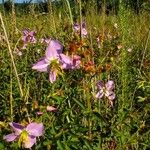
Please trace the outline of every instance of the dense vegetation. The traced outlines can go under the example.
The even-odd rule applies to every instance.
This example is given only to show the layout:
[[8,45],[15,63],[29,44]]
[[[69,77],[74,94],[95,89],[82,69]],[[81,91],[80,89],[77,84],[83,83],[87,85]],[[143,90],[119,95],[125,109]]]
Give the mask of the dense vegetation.
[[[107,1],[85,0],[71,1],[65,0],[61,1],[44,3],[36,4],[31,4],[1,5],[0,22],[0,100],[0,150],[13,150],[29,148],[39,150],[98,150],[127,150],[146,150],[150,149],[150,30],[149,26],[150,18],[148,1],[126,1],[126,3],[118,1]],[[6,135],[10,134],[11,138]]]

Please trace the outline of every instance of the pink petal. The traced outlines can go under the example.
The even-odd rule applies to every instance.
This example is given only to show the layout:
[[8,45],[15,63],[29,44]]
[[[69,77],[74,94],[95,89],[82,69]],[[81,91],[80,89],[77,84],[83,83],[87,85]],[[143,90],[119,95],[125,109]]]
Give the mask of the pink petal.
[[114,104],[112,100],[109,101],[109,102],[112,108],[114,105]]
[[26,42],[26,36],[23,36],[22,39],[22,41]]
[[75,31],[79,31],[80,29],[80,25],[76,23],[76,25],[75,23],[73,27]]
[[69,56],[62,54],[60,54],[60,57],[63,62],[67,64],[71,64],[71,58]]
[[48,44],[50,43],[51,39],[45,39],[45,43]]
[[99,81],[96,83],[98,90],[102,90],[104,87],[104,83],[101,81]]
[[30,40],[31,43],[36,43],[38,41],[34,38],[36,37],[31,37]]
[[72,61],[70,57],[66,55],[62,54],[60,54],[60,60],[62,64],[62,68],[65,69],[71,69],[73,64],[72,65]]
[[13,129],[15,133],[15,135],[20,135],[22,131],[25,127],[17,123],[13,122],[9,124]]
[[63,47],[59,41],[55,40],[51,40],[46,50],[46,57],[47,59],[52,58],[57,58],[60,53],[62,53]]
[[69,65],[65,63],[62,63],[62,67],[61,65],[62,69],[71,69],[72,67],[72,65]]
[[87,36],[87,30],[84,28],[82,28],[82,32],[81,30],[82,35]]
[[53,70],[50,70],[49,75],[49,79],[51,83],[55,82],[56,80],[57,72]]
[[21,49],[26,49],[27,47],[27,45],[28,44],[24,43]]
[[40,116],[41,115],[43,115],[43,112],[40,111],[35,113]]
[[76,68],[80,68],[81,61],[81,57],[77,55],[73,55],[72,61],[73,67],[72,69]]
[[82,24],[82,28],[86,28],[86,23],[84,21]]
[[76,55],[72,56],[72,58],[63,54],[60,54],[61,58],[62,66],[63,69],[72,69],[79,68],[81,63],[80,56]]
[[105,84],[106,89],[109,91],[113,90],[115,87],[114,81],[110,80]]
[[103,90],[101,90],[96,94],[96,98],[101,99],[102,98],[104,94]]
[[13,133],[12,133],[10,134],[9,134],[3,137],[3,139],[7,141],[7,142],[11,142],[14,141],[17,137],[18,136]]
[[28,134],[36,137],[41,136],[44,134],[44,128],[43,123],[31,123],[26,127],[26,132],[27,130]]
[[28,29],[24,29],[23,32],[24,35],[26,36],[29,32],[29,30]]
[[52,112],[56,112],[57,110],[58,109],[52,106],[47,106],[46,110],[47,108],[47,111]]
[[29,34],[30,36],[34,36],[35,34],[35,32],[34,31],[30,31]]
[[47,69],[49,64],[46,62],[44,57],[42,58],[38,61],[38,62],[33,65],[32,69],[36,70],[40,72],[47,72]]
[[31,148],[36,142],[36,137],[32,136],[27,136],[29,137],[25,140],[27,141],[24,141],[24,147],[27,148]]
[[112,91],[106,91],[105,96],[108,97],[109,100],[114,100],[115,98],[115,93]]

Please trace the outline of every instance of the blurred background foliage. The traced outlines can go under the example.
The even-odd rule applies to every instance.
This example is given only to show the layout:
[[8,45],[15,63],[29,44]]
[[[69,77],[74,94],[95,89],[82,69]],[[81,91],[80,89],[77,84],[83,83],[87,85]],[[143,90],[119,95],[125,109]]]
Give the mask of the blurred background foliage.
[[[83,15],[89,11],[87,8],[94,7],[97,12],[100,14],[104,6],[105,8],[106,14],[117,14],[119,10],[119,4],[122,3],[126,8],[130,8],[133,11],[138,14],[141,11],[145,10],[150,11],[150,1],[148,0],[123,0],[125,1],[117,0],[82,0],[82,11]],[[29,11],[33,10],[37,12],[41,12],[48,13],[50,10],[50,5],[55,5],[55,7],[60,8],[62,8],[62,6],[65,2],[65,0],[42,0],[32,1],[34,0],[26,1],[21,1],[3,0],[1,4],[1,8],[7,12],[11,12],[12,4],[13,3],[15,3],[15,8],[18,13],[29,13]],[[72,9],[74,9],[79,0],[69,0],[69,2],[71,6]]]

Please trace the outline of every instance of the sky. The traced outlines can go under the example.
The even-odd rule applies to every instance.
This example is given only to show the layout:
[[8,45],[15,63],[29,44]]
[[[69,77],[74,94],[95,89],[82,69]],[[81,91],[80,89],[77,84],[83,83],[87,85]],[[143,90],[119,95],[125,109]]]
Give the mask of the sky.
[[[28,2],[30,0],[13,0],[17,3],[21,3],[25,1]],[[2,3],[2,0],[0,0],[0,3]],[[3,0],[5,1],[7,0]],[[35,1],[36,0],[34,0],[34,1]]]
[[[30,0],[14,0],[16,3],[29,2]],[[42,0],[32,0],[33,2],[42,1]],[[2,0],[0,0],[0,3],[2,3]],[[7,1],[7,0],[4,0],[4,1]],[[53,1],[55,1],[53,0]],[[43,0],[44,1],[44,0]]]

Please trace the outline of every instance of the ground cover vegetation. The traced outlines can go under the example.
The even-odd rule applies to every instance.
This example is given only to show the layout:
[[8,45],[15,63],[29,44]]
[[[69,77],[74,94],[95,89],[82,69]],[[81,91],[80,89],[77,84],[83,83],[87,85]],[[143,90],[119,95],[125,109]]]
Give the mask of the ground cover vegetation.
[[20,149],[51,150],[119,150],[146,150],[150,149],[150,27],[149,5],[148,1],[137,1],[141,3],[126,3],[119,1],[113,1],[113,7],[106,1],[87,1],[83,0],[73,1],[64,0],[55,2],[49,1],[46,10],[37,9],[37,4],[30,4],[25,11],[19,7],[11,3],[9,11],[6,11],[6,6],[1,5],[0,20],[0,123],[0,150],[16,150]]

